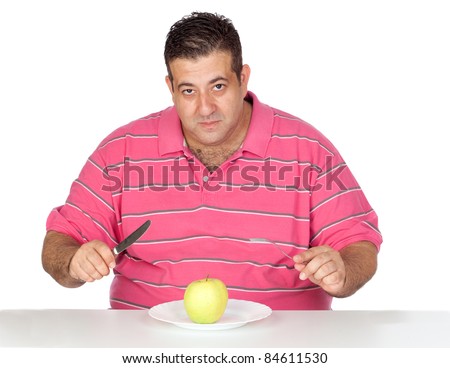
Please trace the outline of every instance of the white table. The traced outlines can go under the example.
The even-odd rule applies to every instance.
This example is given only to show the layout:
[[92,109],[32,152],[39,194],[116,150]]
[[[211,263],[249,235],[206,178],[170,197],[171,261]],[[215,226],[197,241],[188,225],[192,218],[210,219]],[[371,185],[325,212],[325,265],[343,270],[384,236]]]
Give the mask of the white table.
[[126,310],[0,310],[0,347],[44,347],[117,348],[181,348],[197,347],[212,348],[216,347],[233,348],[291,348],[295,347],[308,348],[372,348],[404,348],[425,347],[434,348],[450,348],[450,311],[275,311],[268,318],[234,329],[218,331],[197,331],[185,329],[151,318],[145,310],[138,311]]

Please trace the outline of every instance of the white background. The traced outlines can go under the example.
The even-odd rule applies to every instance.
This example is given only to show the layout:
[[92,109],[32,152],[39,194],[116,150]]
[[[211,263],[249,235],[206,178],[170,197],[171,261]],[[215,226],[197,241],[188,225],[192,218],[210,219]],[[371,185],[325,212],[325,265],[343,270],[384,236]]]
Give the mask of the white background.
[[42,270],[40,258],[46,218],[52,208],[64,203],[70,187],[88,156],[103,138],[114,129],[132,120],[167,107],[172,103],[164,82],[165,70],[163,55],[164,40],[170,25],[193,10],[218,12],[232,19],[241,36],[245,61],[252,69],[250,88],[264,102],[303,118],[321,130],[340,150],[379,216],[384,240],[379,258],[379,269],[373,280],[353,297],[333,302],[333,309],[450,309],[449,292],[449,156],[445,127],[450,123],[449,10],[444,1],[232,1],[110,1],[0,1],[0,92],[1,222],[0,308],[108,308],[109,277],[78,289],[66,289],[58,285]]

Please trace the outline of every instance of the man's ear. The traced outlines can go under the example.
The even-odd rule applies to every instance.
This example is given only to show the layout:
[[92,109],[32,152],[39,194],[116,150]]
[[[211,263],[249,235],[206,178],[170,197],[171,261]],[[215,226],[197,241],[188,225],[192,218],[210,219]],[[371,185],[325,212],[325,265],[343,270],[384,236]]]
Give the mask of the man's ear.
[[170,92],[172,96],[172,100],[174,97],[173,84],[169,76],[166,76],[165,79],[166,84],[169,89]]
[[242,66],[241,77],[240,83],[241,81],[241,86],[244,88],[245,92],[246,93],[249,80],[251,72],[250,66],[246,64]]

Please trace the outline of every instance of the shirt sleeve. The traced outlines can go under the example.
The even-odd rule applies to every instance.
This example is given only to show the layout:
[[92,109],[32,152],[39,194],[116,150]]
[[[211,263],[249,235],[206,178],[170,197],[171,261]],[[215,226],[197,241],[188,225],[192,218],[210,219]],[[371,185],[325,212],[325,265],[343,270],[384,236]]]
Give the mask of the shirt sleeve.
[[378,227],[378,219],[377,215],[369,203],[361,188],[343,159],[336,149],[326,138],[322,137],[325,149],[321,149],[318,168],[311,177],[311,198],[310,227],[311,235],[310,242],[311,246],[328,245],[338,250],[352,243],[360,241],[370,241],[379,249],[382,242],[382,237]]
[[103,241],[112,248],[118,243],[119,233],[119,226],[114,205],[111,179],[108,175],[105,164],[100,153],[97,149],[89,158],[79,174],[79,176],[72,184],[69,195],[64,205],[54,208],[49,215],[46,224],[47,231],[52,230],[69,235],[82,244],[95,239]]

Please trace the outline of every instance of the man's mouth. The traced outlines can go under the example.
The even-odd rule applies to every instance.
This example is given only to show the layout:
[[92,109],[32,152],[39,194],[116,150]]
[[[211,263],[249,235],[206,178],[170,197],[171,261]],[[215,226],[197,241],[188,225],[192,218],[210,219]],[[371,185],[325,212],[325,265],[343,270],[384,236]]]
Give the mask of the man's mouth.
[[205,128],[212,128],[216,126],[219,122],[219,120],[214,120],[216,121],[205,121],[199,122],[200,125]]

